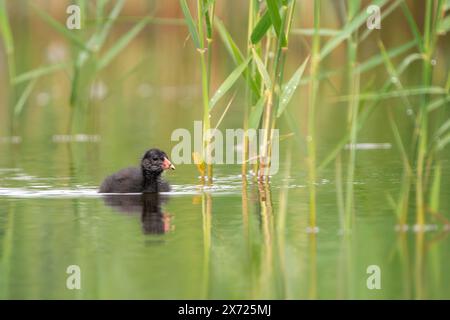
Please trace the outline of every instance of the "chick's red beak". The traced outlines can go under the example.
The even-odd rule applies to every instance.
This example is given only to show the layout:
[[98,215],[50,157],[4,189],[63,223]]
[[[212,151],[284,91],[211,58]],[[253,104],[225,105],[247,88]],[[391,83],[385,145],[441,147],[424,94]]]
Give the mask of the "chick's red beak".
[[175,166],[166,158],[165,157],[162,165],[162,166],[164,170],[166,170],[170,169],[175,170]]

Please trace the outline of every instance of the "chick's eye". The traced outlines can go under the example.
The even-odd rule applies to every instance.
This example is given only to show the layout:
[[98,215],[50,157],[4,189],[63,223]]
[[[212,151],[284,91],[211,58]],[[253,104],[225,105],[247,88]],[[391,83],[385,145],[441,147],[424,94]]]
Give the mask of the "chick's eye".
[[158,161],[160,159],[156,157],[152,157],[154,158],[151,160],[156,161]]

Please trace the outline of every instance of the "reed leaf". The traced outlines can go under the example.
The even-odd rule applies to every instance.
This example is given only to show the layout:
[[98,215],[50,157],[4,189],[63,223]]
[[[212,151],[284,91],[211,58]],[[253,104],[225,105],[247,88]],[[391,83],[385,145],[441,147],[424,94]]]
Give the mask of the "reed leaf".
[[437,150],[441,151],[442,150],[450,143],[450,133],[448,133],[448,134],[438,140],[437,146]]
[[439,164],[435,166],[434,170],[434,174],[433,181],[431,186],[430,195],[429,206],[432,212],[437,212],[439,209],[440,196],[441,176],[442,175],[441,170],[441,165]]
[[252,32],[251,37],[251,44],[255,44],[259,43],[264,36],[268,30],[272,25],[272,22],[269,11],[266,11],[256,25]]
[[90,50],[85,44],[76,34],[74,31],[69,29],[44,11],[40,9],[37,5],[31,3],[32,7],[41,18],[54,30],[58,32],[73,44],[83,50],[90,51]]
[[127,46],[140,31],[142,31],[151,19],[151,17],[146,17],[138,23],[130,30],[117,41],[101,58],[98,62],[97,67],[97,71],[98,71],[108,66],[111,61]]
[[93,51],[98,51],[103,45],[113,25],[120,13],[125,3],[125,0],[118,0],[108,16],[107,21],[99,31],[99,32],[95,33],[88,43],[88,47],[93,49]]
[[57,64],[53,64],[42,66],[33,70],[29,71],[26,72],[16,76],[13,80],[13,84],[17,84],[47,75],[60,70],[68,67],[70,65],[67,63],[55,63]]
[[258,70],[264,82],[265,87],[270,90],[272,87],[272,82],[269,74],[263,62],[254,48],[252,48],[252,51],[253,59],[255,62]]
[[14,46],[13,35],[11,29],[7,11],[6,4],[4,0],[0,0],[0,34],[3,40],[3,43],[5,48],[8,61],[9,76],[10,82],[15,76],[15,71],[14,50]]
[[[348,39],[351,35],[354,32],[365,23],[367,18],[367,14],[365,10],[362,10],[359,14],[346,25],[344,27],[339,33],[339,34],[330,39],[323,47],[321,51],[319,56],[321,61],[329,54],[338,46],[344,41]],[[386,0],[379,0],[374,2],[371,4],[381,7],[388,1]]]
[[[403,90],[404,88],[400,80],[400,77],[391,59],[388,57],[387,52],[383,43],[381,40],[378,40],[378,45],[382,54],[384,60],[385,66],[388,72],[391,77],[391,79],[397,79],[394,83],[397,89],[399,90]],[[407,96],[402,96],[402,100],[406,107],[408,108],[412,108],[411,104]]]
[[217,129],[220,125],[228,111],[233,102],[236,95],[236,92],[234,92],[234,93],[224,110],[222,114],[216,124],[215,129]]
[[10,52],[14,51],[13,38],[13,37],[10,26],[5,0],[0,0],[0,34],[2,35],[4,46],[5,44],[6,52]]
[[389,121],[392,131],[393,131],[395,140],[397,145],[400,150],[401,155],[404,163],[405,168],[410,172],[411,170],[411,166],[409,162],[408,157],[400,132],[396,123],[393,117],[391,110],[390,111],[389,117]]
[[196,28],[194,20],[191,14],[188,6],[186,0],[180,0],[181,9],[182,9],[189,32],[192,39],[196,48],[199,49],[201,48],[200,41],[197,29]]
[[[379,65],[383,63],[383,55],[380,53],[370,58],[364,62],[362,63],[354,69],[354,73],[362,73],[366,72]],[[386,53],[389,58],[393,58],[402,54],[410,49],[416,45],[416,40],[411,41],[404,44],[394,48],[386,51]]]
[[[381,53],[374,56],[359,64],[354,68],[352,70],[352,74],[360,73],[362,74],[367,72],[373,69],[383,63],[383,59]],[[404,58],[398,68],[398,73],[403,73],[410,64],[415,61],[419,60],[423,60],[423,55],[418,53],[412,53]],[[388,50],[387,53],[390,58],[393,58],[398,56],[412,48],[414,45],[416,40],[412,40],[412,41],[398,47]],[[338,75],[344,71],[344,68],[337,68],[332,70],[321,71],[317,76],[317,80],[325,80],[333,76]],[[300,85],[304,85],[308,84],[311,80],[311,76],[306,76],[300,81]]]
[[304,140],[301,139],[302,136],[298,121],[290,112],[289,109],[285,109],[283,113],[284,118],[288,126],[290,131],[294,132],[294,138],[296,141],[298,146],[298,150],[301,150],[305,148],[305,145]]
[[[222,22],[217,18],[215,18],[215,25],[224,44],[228,52],[236,65],[241,65],[244,61],[244,56],[240,50]],[[250,82],[250,87],[254,95],[259,99],[260,93],[259,87],[254,77],[250,76],[250,71],[248,68],[243,72],[243,76]]]
[[438,27],[437,32],[440,33],[444,34],[450,31],[450,16],[448,16],[446,17],[440,21],[440,23]]
[[37,79],[35,78],[30,81],[22,92],[17,102],[14,107],[14,115],[16,116],[20,115],[23,110],[23,108],[33,89]]
[[417,41],[417,44],[421,52],[424,52],[425,50],[423,43],[423,39],[418,27],[406,2],[403,2],[401,6],[403,13],[404,14],[406,18],[412,33],[414,37]]
[[276,0],[266,0],[267,8],[268,11],[271,19],[272,25],[273,25],[278,36],[279,36],[279,32],[281,27],[281,18],[279,12],[278,1]]
[[442,124],[436,132],[435,135],[437,137],[444,135],[446,132],[450,130],[450,119],[447,120],[447,121]]
[[249,117],[248,125],[249,129],[258,129],[259,125],[260,124],[264,108],[265,102],[265,96],[262,96],[258,101],[255,106],[251,109]]
[[[382,21],[393,12],[394,12],[397,7],[401,4],[404,3],[404,0],[397,0],[394,2],[388,7],[383,10],[382,10],[380,18],[381,22]],[[362,34],[359,38],[359,42],[361,42],[367,38],[372,31],[372,29],[367,28]]]
[[[360,100],[388,99],[392,98],[396,98],[404,96],[425,95],[425,94],[432,95],[441,95],[447,93],[445,89],[440,87],[434,86],[429,87],[420,87],[412,88],[401,90],[397,90],[384,93],[375,92],[363,94],[360,96]],[[347,101],[353,98],[351,96],[343,96],[338,98],[334,101],[338,102]]]
[[224,25],[222,21],[217,18],[215,20],[215,25],[224,44],[231,57],[236,65],[241,64],[244,60],[244,56]]
[[[320,28],[322,29],[317,30],[317,32],[319,36],[328,37],[337,36],[340,32],[340,30],[332,29]],[[316,31],[313,29],[299,29],[295,28],[290,31],[291,34],[298,35],[309,36],[313,36]]]

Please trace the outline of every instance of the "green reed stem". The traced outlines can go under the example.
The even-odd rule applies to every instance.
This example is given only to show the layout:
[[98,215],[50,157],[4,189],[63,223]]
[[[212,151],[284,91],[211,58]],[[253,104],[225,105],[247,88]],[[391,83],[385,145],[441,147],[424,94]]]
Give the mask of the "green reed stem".
[[269,173],[271,150],[272,137],[271,133],[275,123],[275,113],[277,109],[279,100],[283,77],[284,64],[287,47],[283,46],[284,42],[286,23],[287,25],[287,7],[282,5],[281,12],[281,23],[278,39],[274,64],[272,67],[272,86],[271,91],[268,95],[267,102],[265,106],[263,117],[263,127],[264,131],[262,152],[260,156],[260,166],[260,170],[259,174],[260,180],[267,180]]
[[[345,201],[345,221],[344,230],[350,230],[352,226],[352,219],[354,212],[354,196],[353,192],[356,151],[355,145],[356,145],[358,117],[359,91],[359,73],[355,74],[353,72],[357,65],[357,52],[358,38],[357,31],[352,33],[347,41],[347,85],[349,92],[349,96],[353,97],[349,101],[347,115],[348,126],[350,130],[350,143],[349,158],[347,168],[347,175]],[[347,17],[347,23],[351,22],[357,14],[360,6],[359,1],[350,1],[349,3]]]
[[208,184],[212,182],[213,169],[211,161],[210,146],[210,140],[207,133],[210,128],[209,98],[210,78],[211,45],[212,39],[207,39],[208,45],[205,49],[204,28],[204,19],[206,19],[204,5],[204,0],[197,0],[197,25],[200,43],[201,48],[197,49],[200,53],[202,84],[203,117],[203,157],[206,161],[207,167]]
[[[249,109],[253,104],[253,94],[251,89],[251,83],[254,72],[254,63],[253,59],[250,63],[249,69],[246,75],[246,84],[247,82],[246,91],[246,106],[244,106],[244,117],[243,122],[244,136],[242,154],[242,162],[241,171],[242,179],[246,180],[247,172],[247,162],[249,158],[248,154],[249,148],[249,139],[247,131],[249,128]],[[254,27],[255,17],[256,19],[255,10],[255,0],[250,0],[249,3],[248,21],[247,40],[247,58],[251,56],[251,35]]]

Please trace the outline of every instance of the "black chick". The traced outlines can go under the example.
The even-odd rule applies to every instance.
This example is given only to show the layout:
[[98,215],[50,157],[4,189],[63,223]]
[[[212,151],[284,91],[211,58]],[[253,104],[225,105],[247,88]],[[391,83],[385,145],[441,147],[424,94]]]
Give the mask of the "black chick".
[[146,152],[142,159],[140,168],[136,167],[127,168],[122,170],[107,177],[103,182],[99,190],[100,193],[137,193],[148,192],[152,193],[159,192],[165,192],[170,191],[170,187],[168,183],[161,179],[161,175],[164,170],[175,169],[173,165],[168,159],[166,153],[158,149],[151,149]]

